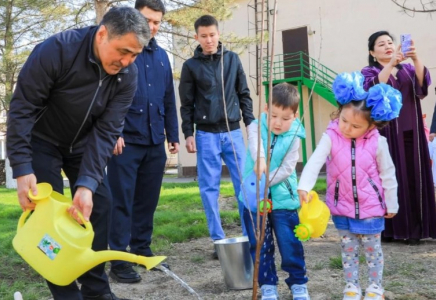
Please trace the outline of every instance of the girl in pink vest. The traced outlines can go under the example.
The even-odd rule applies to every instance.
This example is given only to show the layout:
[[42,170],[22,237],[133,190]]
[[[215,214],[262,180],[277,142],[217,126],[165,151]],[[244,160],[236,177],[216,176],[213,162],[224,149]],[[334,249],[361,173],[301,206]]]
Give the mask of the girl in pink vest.
[[360,300],[362,295],[359,279],[359,250],[362,245],[368,267],[369,285],[365,292],[365,300],[384,300],[382,282],[383,267],[384,263],[380,240],[381,233],[384,229],[384,218],[393,218],[398,211],[397,184],[394,165],[388,148],[387,139],[379,134],[378,129],[383,127],[392,119],[397,117],[402,105],[400,92],[385,84],[377,84],[366,93],[363,88],[363,77],[360,72],[339,74],[333,84],[333,90],[339,106],[338,111],[332,114],[332,120],[314,152],[303,170],[298,187],[298,191],[301,201],[310,201],[306,195],[314,186],[321,168],[326,162],[327,180],[326,202],[331,212],[333,221],[341,238],[342,261],[346,284],[343,300]]

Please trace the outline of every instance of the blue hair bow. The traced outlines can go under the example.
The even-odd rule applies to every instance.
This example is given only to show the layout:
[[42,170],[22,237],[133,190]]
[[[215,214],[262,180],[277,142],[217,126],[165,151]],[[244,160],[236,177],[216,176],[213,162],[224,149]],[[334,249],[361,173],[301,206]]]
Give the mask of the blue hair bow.
[[366,99],[368,93],[363,89],[363,83],[364,79],[363,75],[359,72],[354,72],[352,73],[342,73],[338,75],[335,79],[333,83],[333,92],[335,97],[339,104],[344,105],[348,103],[353,100],[362,100]]
[[393,119],[398,117],[402,106],[402,94],[396,89],[384,83],[380,83],[370,88],[368,92],[368,96],[366,102],[367,107],[371,107],[371,118],[376,121],[389,121]]
[[335,79],[333,83],[333,92],[338,103],[344,105],[354,100],[357,101],[366,100],[366,106],[371,109],[371,118],[376,121],[389,121],[398,117],[402,104],[402,96],[399,91],[384,83],[377,84],[372,87],[366,92],[363,88],[364,76],[359,72],[355,72],[351,73],[340,73]]

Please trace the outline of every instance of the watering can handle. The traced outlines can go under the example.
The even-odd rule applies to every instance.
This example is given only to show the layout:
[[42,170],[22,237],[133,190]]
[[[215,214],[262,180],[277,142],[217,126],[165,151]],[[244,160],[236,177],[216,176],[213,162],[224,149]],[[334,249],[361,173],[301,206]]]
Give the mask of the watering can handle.
[[[18,230],[24,226],[25,221],[29,215],[31,211],[30,209],[26,209],[26,211],[24,211],[20,217],[18,222],[17,229]],[[78,215],[81,220],[87,231],[92,231],[93,229],[91,222],[87,221],[84,220],[83,215],[79,212],[78,211]]]
[[19,222],[18,220],[17,230],[18,230],[24,225],[25,221],[30,213],[31,211],[30,209],[26,209],[22,214],[20,217]]
[[83,225],[84,225],[86,230],[89,231],[93,231],[93,229],[92,225],[90,221],[85,221],[85,220],[81,212],[79,211],[78,210],[78,215],[81,220]]
[[307,203],[304,201],[302,201],[300,210],[300,214],[305,215],[307,214],[308,210],[308,203]]
[[[301,213],[304,215],[308,213],[309,205],[310,202],[308,202],[302,201],[300,212]],[[312,190],[308,192],[307,197],[310,198],[310,201],[317,201],[318,199],[318,194],[314,191]]]

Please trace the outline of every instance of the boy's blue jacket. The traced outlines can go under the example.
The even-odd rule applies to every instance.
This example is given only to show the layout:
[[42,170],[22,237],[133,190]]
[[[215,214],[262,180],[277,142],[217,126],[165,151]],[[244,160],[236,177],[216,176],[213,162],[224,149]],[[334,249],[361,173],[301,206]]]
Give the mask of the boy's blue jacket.
[[[275,185],[270,187],[271,198],[273,205],[273,210],[283,209],[292,210],[298,209],[301,206],[297,192],[297,178],[295,170],[293,171],[287,179]],[[297,138],[305,138],[305,131],[299,119],[295,119],[288,131],[282,134],[278,135],[272,154],[270,166],[270,174],[278,168],[286,155],[288,150],[292,148],[291,143],[293,144]],[[262,143],[266,156],[268,136],[267,119],[267,114],[261,114],[261,133]],[[243,175],[243,179],[247,178],[254,169],[254,161],[248,148],[245,166]],[[244,202],[242,195],[243,191],[241,186],[241,191],[238,200]],[[271,142],[275,135],[271,131]],[[256,124],[259,120],[255,120]]]
[[157,145],[165,142],[165,133],[169,142],[179,142],[177,114],[172,72],[170,63],[167,53],[159,46],[153,37],[141,53],[134,62],[138,69],[138,86],[131,106],[126,116],[123,135],[125,141],[131,143],[145,145]]

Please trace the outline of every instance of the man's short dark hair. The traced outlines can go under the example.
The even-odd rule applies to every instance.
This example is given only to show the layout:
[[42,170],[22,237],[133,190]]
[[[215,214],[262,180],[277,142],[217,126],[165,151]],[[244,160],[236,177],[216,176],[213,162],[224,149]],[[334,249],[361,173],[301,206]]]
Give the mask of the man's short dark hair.
[[297,88],[289,83],[285,82],[278,84],[273,87],[272,96],[272,104],[275,106],[280,107],[284,109],[289,108],[295,113],[297,112],[299,103],[300,101],[300,97]]
[[162,15],[165,15],[166,11],[165,7],[162,1],[160,0],[136,0],[135,5],[135,9],[140,10],[142,10],[145,6],[154,11],[161,12],[162,12]]
[[197,31],[198,33],[198,27],[207,27],[215,25],[218,30],[218,21],[213,16],[209,15],[203,15],[195,21],[194,25],[196,33]]
[[129,7],[122,6],[120,7],[113,7],[104,15],[102,20],[100,24],[105,26],[108,32],[108,38],[119,37],[131,33],[135,34],[137,38],[139,43],[143,46],[147,45],[149,41],[150,37],[150,30],[148,25],[147,20],[139,11],[133,8]]

